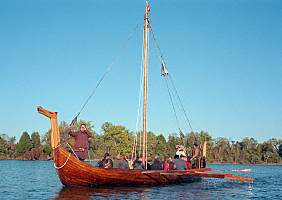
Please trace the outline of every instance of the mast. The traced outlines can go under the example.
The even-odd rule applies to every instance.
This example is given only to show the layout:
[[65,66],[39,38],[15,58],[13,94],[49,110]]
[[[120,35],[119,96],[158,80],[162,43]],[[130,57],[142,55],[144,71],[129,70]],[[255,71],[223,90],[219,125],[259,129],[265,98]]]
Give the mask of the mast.
[[143,79],[144,80],[143,83],[143,144],[142,159],[142,163],[145,167],[146,170],[147,168],[147,107],[148,87],[148,32],[150,27],[149,22],[149,13],[150,9],[148,1],[146,1],[145,15],[144,18],[144,36],[143,34],[144,40],[144,49],[143,56],[144,60],[143,65],[144,70]]

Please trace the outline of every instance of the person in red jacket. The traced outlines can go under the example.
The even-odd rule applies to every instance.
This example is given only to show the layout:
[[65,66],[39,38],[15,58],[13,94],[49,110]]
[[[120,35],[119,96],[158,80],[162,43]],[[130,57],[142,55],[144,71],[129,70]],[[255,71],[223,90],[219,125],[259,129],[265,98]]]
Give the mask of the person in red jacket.
[[183,155],[180,156],[180,157],[185,163],[187,167],[187,169],[190,169],[191,167],[191,163],[189,162],[187,157]]
[[164,171],[170,171],[174,169],[175,168],[174,163],[172,157],[169,157],[164,164]]

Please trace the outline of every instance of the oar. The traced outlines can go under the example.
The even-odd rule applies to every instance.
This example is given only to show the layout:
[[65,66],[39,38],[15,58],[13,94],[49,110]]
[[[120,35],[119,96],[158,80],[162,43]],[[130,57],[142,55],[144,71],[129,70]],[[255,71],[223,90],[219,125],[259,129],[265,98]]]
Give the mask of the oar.
[[254,180],[253,178],[237,176],[235,176],[231,174],[217,174],[202,172],[187,172],[186,174],[190,176],[197,176],[211,178],[226,178],[234,180],[243,181],[250,181]]
[[244,172],[252,172],[252,170],[250,169],[240,169],[226,170],[219,170],[213,169],[212,168],[211,173],[214,172],[241,172],[239,173]]
[[160,173],[160,172],[165,173],[171,173],[171,174],[175,173],[184,174],[188,172],[201,172],[208,171],[212,171],[212,169],[210,168],[197,168],[197,169],[181,170],[173,170],[166,172],[165,172],[162,170],[150,170],[142,171],[141,173],[145,174]]
[[232,169],[234,170],[229,170],[227,171],[236,172],[250,172],[253,170],[251,169]]

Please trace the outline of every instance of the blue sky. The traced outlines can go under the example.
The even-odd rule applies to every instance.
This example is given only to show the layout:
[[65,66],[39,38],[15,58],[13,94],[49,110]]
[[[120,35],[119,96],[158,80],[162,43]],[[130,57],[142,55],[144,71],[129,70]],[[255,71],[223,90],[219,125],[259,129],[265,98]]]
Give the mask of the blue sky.
[[[71,121],[106,69],[116,55],[121,55],[106,78],[80,117],[93,122],[98,132],[102,123],[106,121],[124,125],[135,131],[138,102],[139,81],[142,45],[142,26],[145,1],[87,0],[83,1],[69,0],[48,1],[44,0],[1,0],[0,5],[0,91],[1,99],[0,132],[19,138],[23,131],[45,133],[49,128],[49,120],[36,113],[36,106],[40,105],[54,111],[59,111],[59,120]],[[253,137],[261,141],[274,137],[281,138],[282,132],[282,25],[282,2],[278,0],[213,0],[169,0],[155,1],[151,0],[151,23],[171,73],[195,131],[206,130],[214,137],[225,137],[238,140],[244,137]],[[167,134],[178,131],[164,82],[160,75],[160,65],[156,58],[155,49],[152,42],[150,46],[149,105],[149,117],[148,128],[157,133]],[[134,34],[124,51],[120,52],[120,48],[126,41],[137,23],[140,27]],[[181,124],[183,131],[190,131],[182,119]]]

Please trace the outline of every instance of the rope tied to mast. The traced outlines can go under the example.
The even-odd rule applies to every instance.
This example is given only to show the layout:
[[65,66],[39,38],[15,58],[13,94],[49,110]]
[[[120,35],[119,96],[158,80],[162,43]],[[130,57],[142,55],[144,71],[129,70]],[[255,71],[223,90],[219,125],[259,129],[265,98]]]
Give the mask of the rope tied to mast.
[[127,39],[123,45],[121,46],[120,47],[118,51],[119,53],[114,57],[113,58],[111,63],[109,64],[104,73],[98,81],[96,85],[90,94],[82,105],[82,106],[79,111],[73,119],[70,124],[70,126],[72,126],[76,123],[79,116],[96,92],[97,88],[99,87],[101,83],[104,79],[109,73],[112,70],[113,66],[116,62],[120,56],[122,52],[126,49],[128,42],[133,36],[135,31],[138,29],[139,25],[140,24],[137,24],[127,38]]

